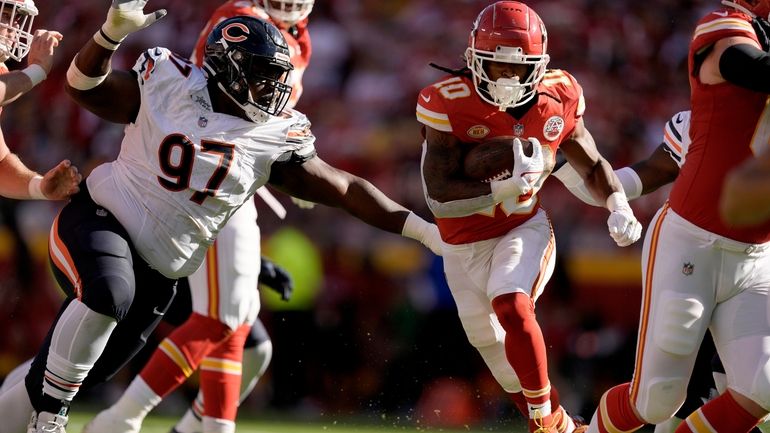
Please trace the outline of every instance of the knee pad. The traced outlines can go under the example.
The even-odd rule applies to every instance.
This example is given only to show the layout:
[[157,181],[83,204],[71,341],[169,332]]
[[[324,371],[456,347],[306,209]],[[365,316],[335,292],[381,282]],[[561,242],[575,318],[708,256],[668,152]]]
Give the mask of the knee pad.
[[518,393],[522,391],[520,382],[512,367],[508,361],[505,352],[504,346],[501,342],[490,346],[476,347],[493,376],[503,389],[509,393]]
[[655,378],[648,381],[648,386],[646,392],[646,401],[638,401],[636,404],[636,409],[644,420],[651,424],[658,424],[672,417],[683,403],[686,397],[687,383],[687,378]]
[[104,275],[88,282],[88,288],[83,292],[82,302],[92,310],[98,313],[112,317],[120,322],[127,314],[133,301],[135,293],[135,287],[133,278],[127,275],[115,275]]
[[684,356],[694,353],[698,348],[707,324],[703,317],[704,307],[700,300],[693,298],[685,298],[671,292],[665,292],[660,295],[659,303],[664,306],[656,318],[653,339],[656,345],[662,350],[675,355]]
[[489,307],[489,300],[485,298],[481,299],[475,293],[466,291],[467,292],[459,292],[454,294],[459,316],[467,337],[471,345],[477,348],[482,347],[489,346],[503,341],[505,333]]

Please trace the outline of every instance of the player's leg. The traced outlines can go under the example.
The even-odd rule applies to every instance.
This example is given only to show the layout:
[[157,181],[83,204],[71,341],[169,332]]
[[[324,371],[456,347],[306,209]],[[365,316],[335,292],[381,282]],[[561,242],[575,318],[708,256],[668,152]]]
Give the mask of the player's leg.
[[563,408],[552,406],[545,341],[535,315],[534,305],[552,274],[555,263],[555,242],[550,224],[544,211],[534,217],[499,240],[495,245],[492,257],[490,275],[486,290],[497,319],[505,331],[504,343],[506,358],[518,376],[527,405],[531,431],[542,428],[556,432],[561,424],[568,420]]
[[[267,369],[272,357],[272,343],[263,323],[258,318],[251,328],[244,345],[242,364],[242,373],[239,404],[245,400],[254,388],[261,377]],[[177,423],[172,430],[173,433],[198,433],[202,431],[203,403],[203,395],[200,391],[191,406]]]
[[201,365],[201,391],[204,396],[204,408],[202,420],[203,432],[208,433],[235,433],[235,420],[240,398],[242,359],[245,340],[251,328],[249,324],[244,324],[233,333],[226,341],[221,344],[204,359]]
[[703,231],[686,222],[664,206],[654,218],[646,234],[642,257],[643,291],[634,375],[632,382],[613,387],[604,394],[590,424],[588,432],[634,431],[646,424],[655,424],[668,420],[684,402],[690,374],[714,307],[714,254],[707,241],[701,241],[699,237]]
[[728,390],[689,416],[676,432],[698,431],[699,427],[705,423],[711,425],[716,431],[747,432],[765,416],[770,405],[770,372],[767,367],[770,360],[770,327],[768,323],[766,306],[770,277],[766,271],[770,265],[770,257],[766,254],[746,254],[741,247],[736,251],[728,246],[722,252],[721,276],[726,281],[738,283],[740,290],[736,290],[734,284],[724,285],[732,290],[724,289],[717,292],[720,302],[714,310],[711,328],[716,346],[725,370]]
[[[244,323],[252,323],[256,318],[259,308],[259,298],[257,290],[259,241],[248,235],[248,227],[244,230],[233,224],[239,220],[235,216],[220,233],[216,242],[207,252],[206,258],[199,269],[188,278],[192,295],[193,313],[187,320],[162,341],[138,376],[134,379],[121,397],[114,405],[98,414],[87,426],[90,431],[133,432],[138,431],[144,418],[163,398],[174,390],[194,372],[207,355],[228,338]],[[247,221],[256,230],[253,218]],[[243,207],[236,215],[243,214]]]

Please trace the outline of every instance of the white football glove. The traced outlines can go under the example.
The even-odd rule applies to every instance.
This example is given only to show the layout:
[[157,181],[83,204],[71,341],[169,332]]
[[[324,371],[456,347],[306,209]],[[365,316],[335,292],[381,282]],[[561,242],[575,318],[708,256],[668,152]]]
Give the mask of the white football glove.
[[107,38],[114,42],[119,43],[130,34],[145,28],[151,25],[158,20],[164,17],[168,13],[164,8],[145,15],[143,10],[148,0],[113,0],[107,16],[107,20],[102,26],[102,31]]
[[512,145],[512,150],[514,154],[514,164],[512,176],[508,179],[491,182],[492,197],[495,202],[501,202],[507,199],[529,193],[532,189],[534,184],[541,177],[544,167],[544,161],[542,148],[538,139],[532,137],[528,138],[532,145],[532,156],[528,157],[524,154],[523,145],[519,138],[514,139]]
[[642,226],[635,217],[632,210],[629,205],[624,193],[620,192],[615,192],[608,197],[607,202],[607,208],[611,212],[607,222],[610,235],[619,247],[623,247],[628,246],[640,239],[641,235]]

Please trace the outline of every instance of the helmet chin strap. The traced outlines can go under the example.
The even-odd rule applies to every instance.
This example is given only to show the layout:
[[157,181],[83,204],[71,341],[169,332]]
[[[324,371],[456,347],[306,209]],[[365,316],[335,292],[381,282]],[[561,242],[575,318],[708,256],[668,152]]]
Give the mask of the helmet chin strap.
[[490,82],[488,85],[488,92],[499,108],[499,111],[504,111],[513,106],[518,102],[524,92],[524,87],[519,82],[518,76],[513,78],[500,78],[494,82]]
[[[738,4],[728,0],[722,0],[721,3],[726,6],[734,8],[741,12],[742,12],[753,18],[757,16],[755,14],[746,8]],[[770,16],[766,17],[762,17],[770,20]]]
[[[246,104],[242,104],[238,101],[226,90],[224,85],[220,82],[216,83],[222,92],[238,106],[242,109],[248,118],[252,121],[256,123],[263,123],[270,119],[270,115],[260,109],[255,105]],[[249,101],[253,102],[249,96]]]

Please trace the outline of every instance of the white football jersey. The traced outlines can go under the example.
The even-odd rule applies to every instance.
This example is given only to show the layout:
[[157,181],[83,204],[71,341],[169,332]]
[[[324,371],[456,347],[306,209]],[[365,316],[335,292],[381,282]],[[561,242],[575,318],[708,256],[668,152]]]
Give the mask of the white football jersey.
[[127,125],[118,158],[95,169],[87,179],[88,188],[94,201],[113,213],[128,232],[138,252],[150,265],[170,279],[189,275],[198,268],[207,250],[229,218],[261,186],[267,183],[273,162],[291,157],[292,153],[302,156],[314,155],[314,137],[310,130],[310,123],[304,115],[294,110],[288,110],[264,123],[258,124],[233,116],[213,111],[202,69],[164,48],[153,48],[143,53],[134,66],[141,93],[141,104],[135,123]]
[[686,156],[690,143],[689,129],[691,110],[687,110],[676,113],[666,124],[664,128],[663,138],[663,142],[665,149],[676,163],[681,168],[685,161]]

